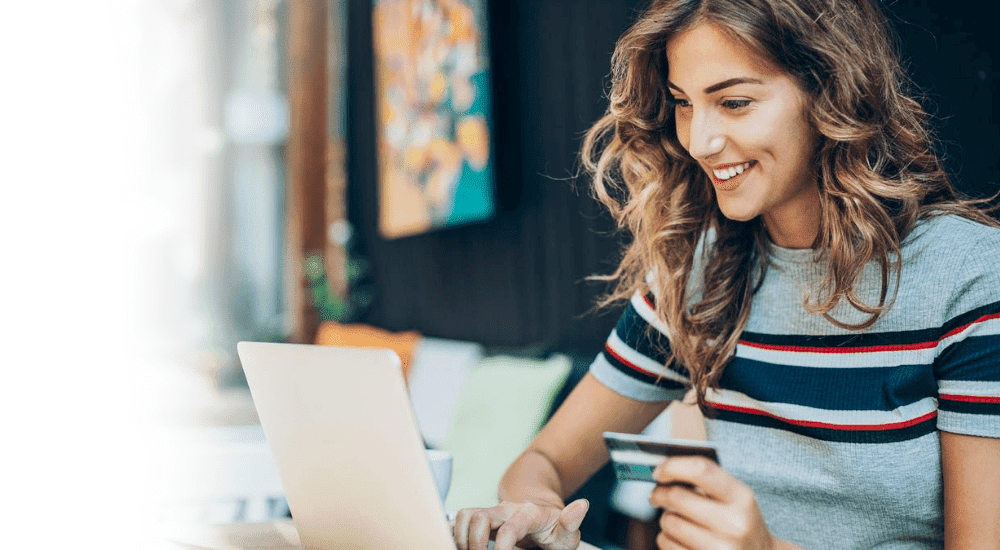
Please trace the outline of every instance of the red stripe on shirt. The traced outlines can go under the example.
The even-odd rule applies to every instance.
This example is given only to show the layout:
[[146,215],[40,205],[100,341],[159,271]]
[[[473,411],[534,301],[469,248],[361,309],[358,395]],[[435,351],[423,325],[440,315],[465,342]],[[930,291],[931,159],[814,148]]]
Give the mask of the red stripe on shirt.
[[990,320],[996,319],[1000,319],[1000,313],[985,315],[965,325],[959,327],[950,331],[943,336],[942,339],[948,338],[965,330],[972,325],[977,323],[984,322]]
[[936,417],[938,411],[932,411],[914,419],[900,422],[881,424],[857,425],[834,424],[823,422],[788,419],[762,410],[725,404],[709,403],[715,408],[748,414],[770,417],[786,423],[805,427],[822,428],[846,431],[862,431],[869,430],[873,431],[899,429],[918,424]]
[[938,398],[952,401],[956,401],[976,403],[1000,403],[1000,396],[973,396],[949,394],[940,394]]
[[933,348],[938,345],[940,341],[960,333],[966,330],[973,325],[995,319],[1000,319],[1000,312],[983,316],[971,322],[951,330],[939,339],[935,341],[921,342],[908,344],[842,347],[787,346],[759,343],[741,340],[739,344],[755,348],[783,352],[818,353],[838,354],[843,353],[862,353],[908,351]]
[[934,341],[899,345],[885,345],[853,347],[819,347],[797,346],[784,346],[751,342],[741,340],[739,344],[751,347],[775,351],[810,353],[865,353],[891,351],[903,351],[932,348],[936,346],[938,342]]
[[616,359],[623,364],[636,371],[653,377],[660,377],[659,373],[648,371],[638,366],[624,358],[610,347],[610,343],[605,345],[605,350]]

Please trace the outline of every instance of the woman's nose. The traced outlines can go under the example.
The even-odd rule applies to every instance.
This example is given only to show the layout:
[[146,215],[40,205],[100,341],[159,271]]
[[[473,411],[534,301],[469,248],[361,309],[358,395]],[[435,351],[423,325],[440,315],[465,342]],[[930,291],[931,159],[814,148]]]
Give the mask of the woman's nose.
[[727,143],[721,127],[710,120],[710,116],[695,116],[691,123],[689,141],[689,154],[694,158],[700,160],[706,160],[721,153]]

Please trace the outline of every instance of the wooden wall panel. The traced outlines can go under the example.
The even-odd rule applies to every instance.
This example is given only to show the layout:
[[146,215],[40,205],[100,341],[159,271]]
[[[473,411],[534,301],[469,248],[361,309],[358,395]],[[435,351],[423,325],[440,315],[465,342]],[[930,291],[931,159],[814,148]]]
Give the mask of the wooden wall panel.
[[319,317],[311,301],[303,269],[304,258],[315,253],[322,254],[326,246],[326,204],[327,124],[327,35],[326,0],[290,0],[288,7],[288,94],[290,113],[289,136],[286,151],[287,173],[287,218],[286,235],[290,245],[288,251],[288,302],[293,313],[294,325],[290,340],[301,343],[313,342]]

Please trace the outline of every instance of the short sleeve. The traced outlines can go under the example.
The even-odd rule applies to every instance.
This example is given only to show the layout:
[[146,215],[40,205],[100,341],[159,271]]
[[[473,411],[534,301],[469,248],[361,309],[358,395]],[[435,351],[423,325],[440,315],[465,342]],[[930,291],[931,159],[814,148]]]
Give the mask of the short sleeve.
[[637,293],[630,301],[615,328],[611,333],[603,349],[590,366],[590,371],[599,381],[610,389],[626,397],[647,402],[668,401],[682,398],[689,384],[687,373],[682,368],[666,364],[669,353],[669,344],[662,324],[656,317],[651,296],[644,296]]
[[939,345],[940,352],[935,361],[935,375],[938,385],[938,429],[961,434],[1000,438],[1000,237],[995,230],[980,237],[955,275],[962,279],[951,302],[951,317],[942,329],[942,336]]

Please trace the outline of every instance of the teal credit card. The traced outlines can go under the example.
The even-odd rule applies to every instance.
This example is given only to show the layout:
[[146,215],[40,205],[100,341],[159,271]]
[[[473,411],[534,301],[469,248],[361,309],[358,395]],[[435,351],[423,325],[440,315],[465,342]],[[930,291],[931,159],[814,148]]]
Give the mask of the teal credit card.
[[621,481],[654,481],[652,474],[655,467],[667,457],[676,456],[703,456],[719,463],[717,447],[712,443],[704,441],[666,438],[658,438],[639,435],[610,432],[604,432],[603,436],[605,440],[617,477]]

